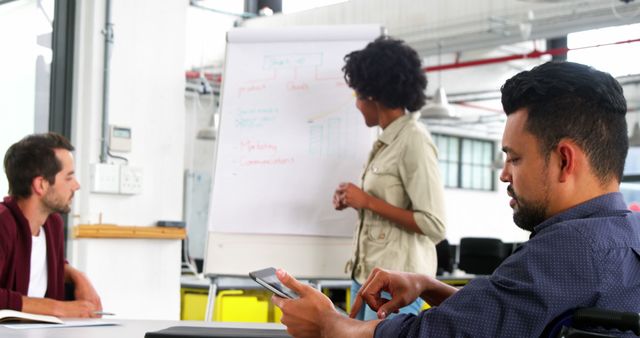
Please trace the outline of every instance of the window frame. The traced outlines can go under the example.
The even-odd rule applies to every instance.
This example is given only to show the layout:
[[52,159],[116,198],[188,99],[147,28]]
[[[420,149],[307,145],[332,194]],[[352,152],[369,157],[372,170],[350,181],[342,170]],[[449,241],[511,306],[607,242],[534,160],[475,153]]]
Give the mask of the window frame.
[[73,95],[73,75],[75,35],[75,16],[76,0],[55,0],[52,39],[52,59],[51,68],[49,114],[49,131],[60,133],[71,140],[72,101]]
[[[479,191],[497,191],[496,170],[493,166],[494,159],[496,158],[496,142],[495,140],[455,135],[445,133],[433,132],[432,135],[434,142],[439,154],[438,158],[438,162],[445,188],[456,189]],[[482,182],[480,187],[475,186],[473,179],[473,174],[469,175],[465,173],[465,167],[470,167],[471,172],[478,167],[490,171],[490,186],[487,188]],[[481,158],[477,162],[475,158],[473,149],[478,143],[483,152],[487,144],[489,145],[489,158]],[[453,185],[449,176],[449,172],[444,172],[443,165],[447,170],[451,170],[450,166],[455,165],[456,178],[454,180],[456,185]],[[456,158],[450,158],[451,152],[449,148],[451,144],[451,140],[456,140],[453,145],[457,148],[455,152]],[[471,147],[470,153],[471,161],[467,160],[464,153],[465,145]],[[446,139],[448,145],[446,150],[440,149],[439,144],[441,143],[440,139]],[[481,173],[481,177],[487,173]],[[467,179],[471,180],[468,184]]]
[[[49,116],[49,130],[63,135],[73,142],[72,138],[73,78],[75,35],[76,0],[54,0],[54,13],[52,35],[52,54],[50,87]],[[64,242],[67,243],[69,234],[69,219],[68,214],[62,214],[63,224]],[[64,245],[65,257],[68,245]]]

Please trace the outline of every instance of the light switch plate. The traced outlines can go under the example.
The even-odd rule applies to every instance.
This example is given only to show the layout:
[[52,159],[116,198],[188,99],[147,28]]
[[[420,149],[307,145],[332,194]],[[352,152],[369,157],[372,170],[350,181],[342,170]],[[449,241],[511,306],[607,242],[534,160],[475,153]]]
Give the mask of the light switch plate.
[[137,167],[133,167],[126,165],[120,165],[120,185],[119,190],[120,194],[138,194],[142,193],[143,185],[143,172],[142,168]]
[[98,193],[118,194],[120,189],[120,166],[115,164],[97,163],[91,165],[90,176],[91,192]]

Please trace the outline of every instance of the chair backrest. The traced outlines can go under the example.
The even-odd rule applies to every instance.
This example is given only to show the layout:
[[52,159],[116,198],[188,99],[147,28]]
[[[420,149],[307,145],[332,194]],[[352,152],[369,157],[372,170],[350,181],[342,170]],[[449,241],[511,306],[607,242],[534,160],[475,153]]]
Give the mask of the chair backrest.
[[[593,308],[581,308],[568,311],[559,316],[550,323],[547,326],[541,337],[556,338],[568,338],[579,337],[583,338],[590,337],[618,337],[618,334],[611,335],[610,332],[603,332],[602,329],[611,330],[617,330],[620,332],[631,331],[636,335],[640,335],[640,314],[632,312],[623,312],[591,307]],[[593,331],[593,329],[600,329],[600,332]]]
[[451,247],[448,241],[445,239],[436,245],[437,261],[437,274],[442,275],[445,271],[450,273],[453,271],[453,267],[454,259],[451,253]]
[[489,275],[497,268],[508,255],[505,251],[505,247],[500,239],[492,238],[476,238],[468,237],[460,239],[459,253],[459,268],[470,274],[476,274]]

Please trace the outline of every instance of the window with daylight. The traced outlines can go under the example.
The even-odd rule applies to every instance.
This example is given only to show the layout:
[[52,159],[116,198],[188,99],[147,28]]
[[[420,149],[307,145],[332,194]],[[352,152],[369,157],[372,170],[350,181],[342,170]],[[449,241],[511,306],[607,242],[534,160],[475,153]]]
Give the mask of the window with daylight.
[[495,146],[493,141],[468,138],[441,134],[432,134],[435,143],[438,149],[439,155],[439,164],[444,184],[448,188],[455,188],[492,191],[496,189],[496,185],[492,163],[495,156]]

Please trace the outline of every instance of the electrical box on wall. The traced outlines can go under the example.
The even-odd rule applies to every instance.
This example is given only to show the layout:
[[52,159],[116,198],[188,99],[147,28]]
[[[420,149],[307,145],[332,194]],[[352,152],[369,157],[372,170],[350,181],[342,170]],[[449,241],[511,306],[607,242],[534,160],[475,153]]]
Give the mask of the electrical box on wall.
[[91,164],[90,177],[90,192],[101,193],[118,194],[120,189],[120,170],[119,165],[102,163],[98,163],[94,164]]
[[143,184],[143,172],[142,168],[125,165],[99,163],[91,164],[90,183],[91,184],[90,191],[94,193],[132,195],[142,193]]
[[109,150],[119,152],[131,152],[131,144],[132,132],[130,127],[116,126],[112,125],[110,126],[109,143]]

